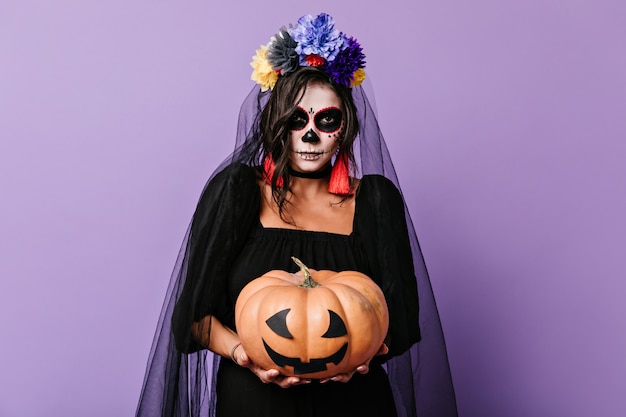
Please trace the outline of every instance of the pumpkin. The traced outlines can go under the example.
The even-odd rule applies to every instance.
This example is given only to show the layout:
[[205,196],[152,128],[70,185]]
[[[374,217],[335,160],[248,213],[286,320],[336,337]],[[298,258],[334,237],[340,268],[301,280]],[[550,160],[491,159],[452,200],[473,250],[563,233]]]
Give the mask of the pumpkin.
[[295,274],[279,270],[271,271],[247,284],[238,297],[235,309],[236,328],[243,347],[252,361],[266,369],[278,369],[283,375],[307,378],[325,378],[352,371],[372,358],[379,350],[387,334],[389,322],[387,305],[381,289],[367,275],[354,271],[310,270],[297,258],[291,257],[301,270]]

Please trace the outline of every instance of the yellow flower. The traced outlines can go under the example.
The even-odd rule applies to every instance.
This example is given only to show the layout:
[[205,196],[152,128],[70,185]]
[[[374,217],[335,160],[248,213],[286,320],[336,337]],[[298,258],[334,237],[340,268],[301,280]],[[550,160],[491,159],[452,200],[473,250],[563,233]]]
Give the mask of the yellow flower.
[[262,92],[273,88],[278,78],[278,74],[271,66],[266,58],[267,46],[263,45],[256,52],[256,54],[253,58],[253,60],[250,64],[253,69],[251,79],[260,84]]
[[360,85],[366,77],[366,74],[363,68],[358,68],[353,74],[353,78],[351,82],[350,87],[355,87]]

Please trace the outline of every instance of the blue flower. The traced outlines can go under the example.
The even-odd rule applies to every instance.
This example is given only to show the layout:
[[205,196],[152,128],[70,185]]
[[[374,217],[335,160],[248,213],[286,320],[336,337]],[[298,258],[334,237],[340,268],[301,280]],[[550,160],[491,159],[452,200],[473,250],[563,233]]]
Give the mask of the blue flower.
[[353,79],[355,71],[360,68],[364,68],[365,64],[365,57],[362,52],[362,48],[356,39],[350,37],[346,37],[342,48],[333,61],[328,63],[325,67],[325,70],[328,74],[331,80],[335,83],[349,87]]
[[309,15],[302,16],[295,27],[290,28],[290,33],[293,39],[297,42],[296,51],[300,57],[300,65],[307,66],[306,56],[313,54],[321,56],[329,62],[333,61],[339,52],[345,40],[345,36],[340,32],[334,28],[334,19],[329,15],[325,13],[321,13],[316,17]]

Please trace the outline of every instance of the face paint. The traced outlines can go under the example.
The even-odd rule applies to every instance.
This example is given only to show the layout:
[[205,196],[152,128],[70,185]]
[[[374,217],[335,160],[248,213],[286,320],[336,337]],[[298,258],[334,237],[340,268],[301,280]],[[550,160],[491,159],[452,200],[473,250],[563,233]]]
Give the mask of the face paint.
[[308,113],[302,108],[298,107],[294,112],[288,122],[288,126],[290,130],[297,131],[304,129],[310,122],[310,118],[309,113],[312,117],[315,127],[321,132],[332,134],[336,132],[342,127],[342,110],[336,107],[330,107],[324,108],[316,112],[312,110]]
[[286,124],[289,134],[290,168],[299,173],[308,173],[321,172],[329,166],[336,151],[339,146],[344,124],[342,108],[342,102],[330,86],[317,83],[313,83],[307,86],[306,90],[288,119]]
[[309,121],[309,116],[305,110],[299,107],[298,107],[288,121],[288,126],[289,130],[297,131],[301,130],[305,128]]
[[311,129],[302,137],[302,141],[306,143],[315,143],[320,141],[320,140],[319,136],[315,133],[313,129]]
[[331,107],[320,110],[314,116],[314,123],[318,130],[322,132],[331,134],[339,130],[342,124],[342,114],[341,110],[335,107]]

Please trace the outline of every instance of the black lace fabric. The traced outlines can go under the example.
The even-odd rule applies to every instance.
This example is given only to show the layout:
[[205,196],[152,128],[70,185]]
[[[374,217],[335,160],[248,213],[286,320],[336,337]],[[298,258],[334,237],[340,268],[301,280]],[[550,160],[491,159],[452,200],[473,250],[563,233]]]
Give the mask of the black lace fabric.
[[[264,156],[259,137],[259,116],[270,94],[255,86],[241,107],[235,150],[214,172],[205,187],[181,248],[170,282],[150,353],[145,377],[136,416],[215,416],[216,380],[220,357],[202,348],[191,337],[189,330],[192,322],[210,314],[226,324],[233,323],[232,307],[236,293],[228,286],[233,267],[258,224],[258,195],[249,184],[256,184],[256,167],[262,166]],[[368,271],[383,290],[390,306],[392,336],[389,355],[382,366],[388,375],[398,417],[457,417],[456,402],[440,320],[428,273],[414,228],[386,145],[378,124],[374,108],[369,101],[364,88],[360,86],[352,89],[360,128],[354,147],[358,174],[368,185],[367,204],[357,203],[356,216],[362,224],[380,224],[363,233],[356,256],[362,251],[368,260]],[[393,189],[377,197],[379,189]],[[381,222],[380,218],[397,220]],[[417,299],[411,297],[417,288]]]

